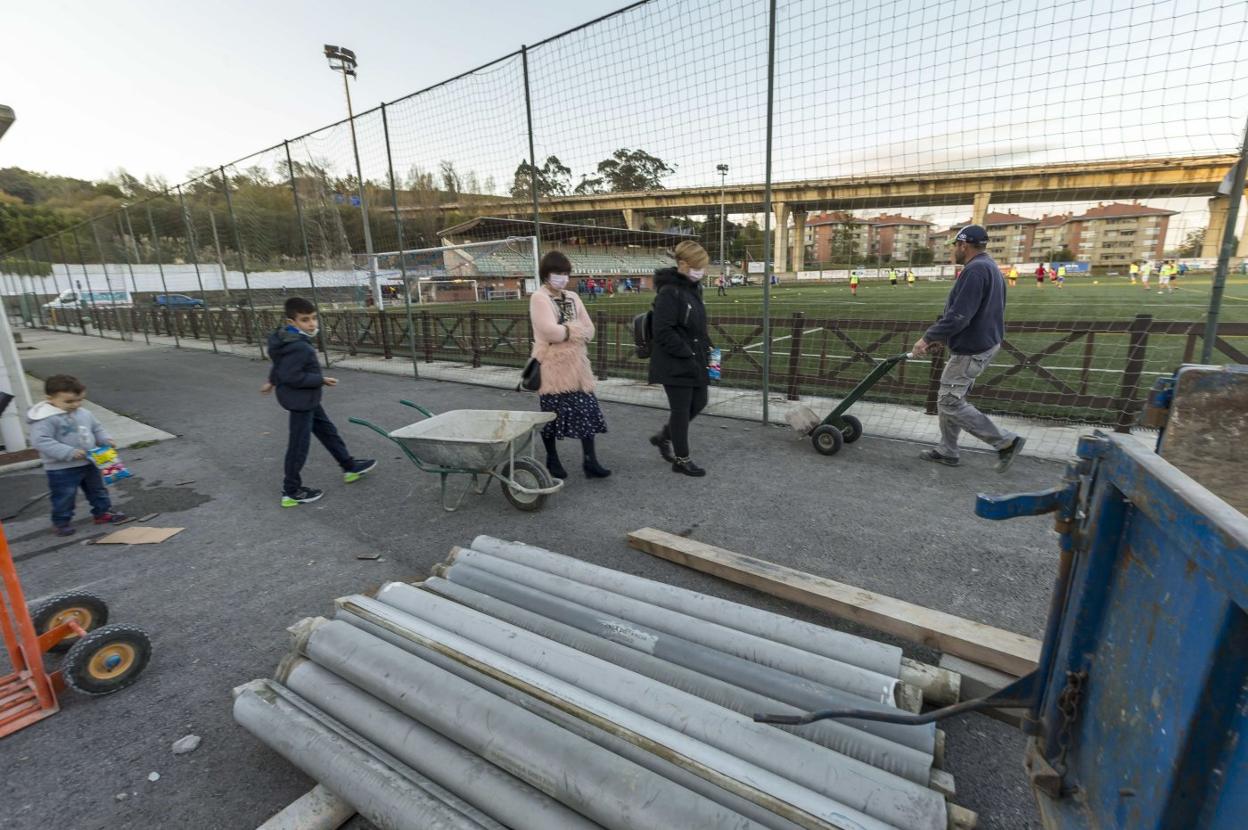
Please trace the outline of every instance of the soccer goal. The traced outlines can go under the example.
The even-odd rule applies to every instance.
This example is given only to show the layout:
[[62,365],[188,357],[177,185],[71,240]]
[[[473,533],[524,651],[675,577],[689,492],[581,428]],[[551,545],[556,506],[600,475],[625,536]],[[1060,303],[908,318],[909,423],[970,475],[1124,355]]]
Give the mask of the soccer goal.
[[537,242],[534,236],[466,242],[436,247],[375,253],[377,271],[387,303],[403,303],[406,296],[413,303],[465,303],[504,299],[516,299],[537,288]]

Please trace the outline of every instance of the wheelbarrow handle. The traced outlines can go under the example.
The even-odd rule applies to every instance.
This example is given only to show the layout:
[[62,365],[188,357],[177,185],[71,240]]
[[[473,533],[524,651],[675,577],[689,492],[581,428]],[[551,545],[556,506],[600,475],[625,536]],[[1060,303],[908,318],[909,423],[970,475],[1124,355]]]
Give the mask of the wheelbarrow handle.
[[349,417],[348,421],[353,424],[360,425],[370,429],[388,438],[390,438],[388,431],[381,427],[366,419],[355,417]]
[[434,417],[434,413],[428,409],[407,399],[400,399],[399,403],[408,407],[416,409],[426,417],[430,418]]

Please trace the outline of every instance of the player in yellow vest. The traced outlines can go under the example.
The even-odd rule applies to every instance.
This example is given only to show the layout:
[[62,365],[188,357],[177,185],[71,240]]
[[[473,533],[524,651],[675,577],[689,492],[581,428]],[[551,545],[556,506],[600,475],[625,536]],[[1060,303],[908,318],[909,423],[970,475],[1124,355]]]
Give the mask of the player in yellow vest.
[[1129,271],[1130,279],[1130,283],[1134,285],[1136,283],[1139,272],[1139,265],[1134,261],[1130,263]]
[[851,294],[856,297],[856,295],[859,283],[859,277],[857,271],[851,272],[850,280]]
[[1010,287],[1014,287],[1016,286],[1019,273],[1016,265],[1011,265],[1011,266],[1008,272],[1008,279]]
[[911,288],[915,285],[916,279],[915,272],[911,269],[907,269],[906,280],[907,284],[907,288]]

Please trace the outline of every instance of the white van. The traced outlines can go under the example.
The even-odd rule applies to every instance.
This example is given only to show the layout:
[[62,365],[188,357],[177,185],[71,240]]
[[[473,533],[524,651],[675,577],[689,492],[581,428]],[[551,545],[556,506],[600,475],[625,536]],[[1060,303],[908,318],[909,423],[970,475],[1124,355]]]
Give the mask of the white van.
[[77,291],[66,289],[56,299],[43,305],[43,309],[89,309],[95,307],[133,307],[133,299],[128,291],[124,290],[106,291]]

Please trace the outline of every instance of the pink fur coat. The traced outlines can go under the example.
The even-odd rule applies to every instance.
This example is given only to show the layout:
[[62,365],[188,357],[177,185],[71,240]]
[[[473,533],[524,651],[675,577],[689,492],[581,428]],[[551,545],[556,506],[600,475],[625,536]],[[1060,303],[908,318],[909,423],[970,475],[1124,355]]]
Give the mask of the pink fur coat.
[[[586,346],[595,337],[595,327],[580,298],[573,292],[563,291],[557,301],[544,285],[530,296],[530,315],[535,342],[531,353],[541,364],[541,386],[538,394],[555,394],[575,391],[594,392],[595,381]],[[565,341],[565,326],[558,324],[561,304],[570,335]]]

